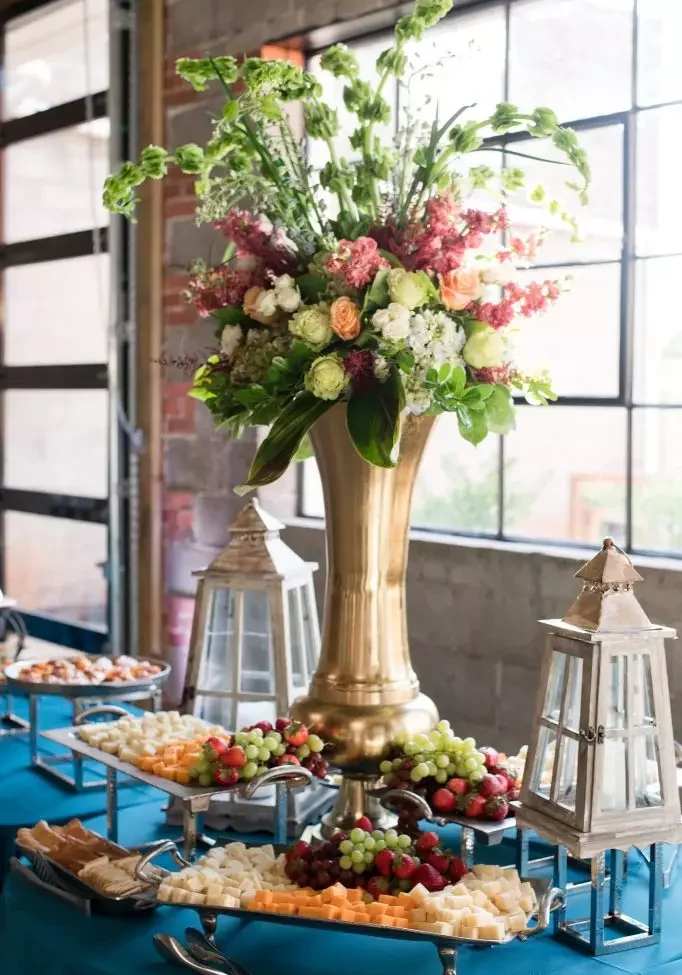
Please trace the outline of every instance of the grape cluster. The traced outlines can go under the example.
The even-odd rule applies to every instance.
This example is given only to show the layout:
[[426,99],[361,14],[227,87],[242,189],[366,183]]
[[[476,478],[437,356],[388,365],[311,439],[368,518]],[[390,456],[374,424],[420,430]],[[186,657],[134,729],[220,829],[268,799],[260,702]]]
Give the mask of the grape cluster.
[[311,733],[305,725],[293,723],[287,718],[279,718],[274,726],[265,721],[244,729],[227,738],[221,737],[211,737],[204,743],[200,757],[190,770],[190,777],[201,786],[219,785],[230,786],[241,780],[249,780],[270,768],[287,764],[303,766],[319,778],[324,778],[328,770],[328,764],[323,755],[325,743],[318,735]]

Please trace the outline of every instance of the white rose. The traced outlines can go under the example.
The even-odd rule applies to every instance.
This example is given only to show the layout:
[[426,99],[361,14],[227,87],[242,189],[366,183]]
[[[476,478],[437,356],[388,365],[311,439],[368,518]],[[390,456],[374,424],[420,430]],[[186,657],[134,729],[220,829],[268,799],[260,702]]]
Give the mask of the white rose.
[[264,317],[275,317],[277,314],[277,307],[278,303],[274,290],[264,290],[258,295],[257,302],[257,307],[258,313]]
[[391,302],[387,308],[376,311],[372,318],[373,325],[387,340],[398,341],[408,337],[410,326],[410,318],[408,309],[402,305]]
[[231,356],[242,340],[243,336],[242,328],[237,324],[227,324],[224,328],[221,334],[221,350],[227,356]]
[[276,292],[276,297],[277,303],[282,310],[289,313],[296,311],[300,304],[301,300],[300,294],[297,288],[281,289]]

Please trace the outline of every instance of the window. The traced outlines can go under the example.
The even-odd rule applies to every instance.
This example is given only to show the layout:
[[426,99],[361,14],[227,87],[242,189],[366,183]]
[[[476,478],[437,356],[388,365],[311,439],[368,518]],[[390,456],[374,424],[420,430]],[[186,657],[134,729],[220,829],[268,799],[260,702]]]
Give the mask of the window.
[[[454,417],[441,416],[429,443],[417,485],[412,522],[414,527],[511,540],[589,544],[609,533],[630,551],[682,555],[682,462],[678,446],[682,428],[682,319],[674,302],[682,261],[679,233],[682,205],[677,187],[682,141],[682,83],[675,39],[682,29],[681,5],[663,0],[493,0],[457,8],[416,46],[418,67],[431,64],[409,88],[418,105],[437,102],[444,110],[477,101],[472,114],[482,118],[501,99],[529,108],[547,104],[578,132],[594,169],[589,205],[577,214],[584,242],[573,245],[561,224],[540,253],[536,267],[568,273],[572,289],[550,312],[528,323],[525,333],[526,352],[551,369],[560,402],[543,409],[519,403],[516,431],[504,439],[490,437],[476,449],[459,438]],[[302,515],[324,515],[319,479],[312,459],[304,464],[300,505]],[[508,200],[513,225],[529,229],[548,219],[523,192]],[[565,177],[557,168],[523,159],[530,185],[561,186]],[[364,65],[390,42],[389,34],[356,41]],[[553,148],[512,133],[506,143],[510,148],[546,154]],[[397,127],[407,95],[403,85],[394,94]],[[318,57],[311,57],[311,68],[318,71]]]
[[[101,205],[101,184],[110,167],[109,0],[54,0],[50,2],[22,2],[20,11],[3,13],[2,200],[1,257],[4,312],[0,391],[2,438],[0,462],[0,586],[17,601],[33,636],[83,650],[100,651],[108,640],[116,650],[123,601],[112,581],[121,574],[121,539],[125,534],[125,512],[110,494],[110,476],[127,476],[123,452],[119,453],[117,411],[111,406],[122,398],[118,353],[110,352],[110,280],[121,281],[126,239],[110,249],[108,218]],[[125,298],[117,291],[114,304],[118,314],[124,313]],[[114,54],[123,56],[122,34],[116,34]]]

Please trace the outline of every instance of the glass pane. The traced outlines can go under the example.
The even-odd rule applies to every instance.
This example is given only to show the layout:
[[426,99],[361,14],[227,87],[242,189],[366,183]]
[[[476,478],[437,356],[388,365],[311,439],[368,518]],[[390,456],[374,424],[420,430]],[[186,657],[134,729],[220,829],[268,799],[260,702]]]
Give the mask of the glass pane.
[[633,543],[637,548],[682,553],[682,458],[678,446],[682,441],[682,410],[657,408],[633,410]]
[[207,619],[203,654],[199,672],[198,688],[202,690],[218,690],[227,692],[234,690],[235,606],[236,600],[234,591],[222,588],[212,589],[209,597],[210,601]]
[[[530,538],[580,541],[594,545],[594,540],[610,534],[622,546],[625,532],[625,411],[618,408],[552,406],[546,407],[520,407],[517,414],[517,430],[505,439],[505,533]],[[529,497],[530,505],[521,517],[513,511],[508,515],[507,498],[521,492]]]
[[610,658],[608,666],[607,678],[604,723],[606,730],[622,730],[628,728],[627,697],[628,663],[628,657],[623,655],[615,655]]
[[654,700],[653,696],[651,662],[650,653],[639,653],[631,655],[629,666],[629,674],[632,687],[632,708],[631,725],[636,728],[653,726],[655,722]]
[[101,202],[101,186],[110,168],[108,156],[109,120],[105,118],[12,144],[3,151],[4,219],[5,244],[84,230],[105,225],[109,220]]
[[409,108],[410,114],[416,120],[430,123],[437,109],[439,118],[444,121],[462,106],[476,103],[460,118],[481,120],[493,113],[496,104],[504,99],[505,50],[506,42],[505,15],[503,7],[497,5],[489,9],[464,13],[445,21],[427,33],[411,58],[412,79],[408,81],[410,71],[406,73],[406,83],[400,89],[400,109]]
[[7,487],[102,498],[107,496],[108,445],[108,394],[106,390],[40,390],[16,389],[4,393],[4,483]]
[[682,35],[682,6],[670,0],[647,0],[638,6],[637,104],[641,105],[656,104],[682,99],[682,76],[679,59],[679,40]]
[[567,655],[553,650],[551,659],[543,709],[543,716],[558,722],[563,694],[563,684]]
[[634,762],[635,808],[642,808],[662,805],[660,765],[660,758],[657,739],[652,735],[636,735],[633,740]]
[[227,730],[231,730],[232,700],[228,698],[213,697],[208,695],[197,694],[194,713],[205,720],[214,724],[220,725]]
[[[628,109],[630,104],[633,0],[520,0],[510,6],[510,41],[509,100],[529,110],[538,105],[550,105],[564,122]],[[608,38],[608,55],[605,56],[604,38]]]
[[456,416],[445,414],[439,418],[429,439],[416,484],[410,524],[417,527],[439,528],[450,531],[468,531],[494,534],[497,530],[499,502],[499,438],[491,435],[476,448],[459,437]]
[[[507,168],[518,165],[526,172],[526,188],[509,196],[509,210],[511,227],[525,235],[541,226],[551,230],[551,235],[539,246],[536,263],[541,264],[559,262],[620,259],[623,241],[623,125],[617,124],[578,132],[580,143],[588,153],[592,174],[587,207],[580,206],[575,192],[566,187],[566,181],[575,177],[564,166],[525,158],[506,157]],[[528,196],[538,184],[545,188],[547,201],[555,199],[578,220],[580,241],[573,241],[574,232],[560,217],[550,215],[546,204],[533,203]],[[547,139],[533,139],[511,145],[512,149],[559,162],[566,159]]]
[[578,762],[579,745],[576,740],[562,735],[561,744],[561,753],[559,769],[558,788],[556,801],[559,805],[575,811],[576,805]]
[[603,751],[603,758],[600,807],[603,812],[627,810],[627,738],[607,738],[601,747]]
[[636,250],[639,255],[676,253],[680,250],[679,229],[682,218],[682,202],[678,191],[680,154],[682,149],[682,104],[665,108],[648,110],[638,113],[637,120]]
[[269,594],[265,591],[245,590],[244,595],[244,630],[242,644],[241,667],[241,691],[255,693],[274,694],[275,688],[274,666],[272,657]]
[[[331,107],[337,110],[340,124],[340,132],[334,141],[337,153],[341,157],[348,159],[358,158],[358,153],[350,147],[348,139],[358,124],[357,117],[346,109],[343,102],[343,89],[347,83],[345,79],[338,79],[320,68],[320,55],[315,55],[309,62],[309,69],[317,78],[323,86],[323,100]],[[360,77],[375,86],[378,80],[375,63],[378,56],[392,44],[392,34],[385,34],[371,39],[354,42],[348,45],[358,59],[360,66]],[[387,145],[391,145],[394,134],[397,85],[388,82],[382,93],[383,97],[391,106],[391,119],[388,124],[375,126],[374,133]],[[329,154],[326,144],[319,140],[309,139],[308,144],[308,161],[314,168],[319,169],[329,161]]]
[[[521,320],[516,346],[516,359],[523,372],[532,372],[543,367],[549,368],[555,390],[559,396],[613,397],[618,396],[619,384],[620,312],[621,264],[608,264],[546,271],[538,269],[520,274],[522,285],[534,280],[570,278],[567,291],[545,313]],[[584,354],[589,347],[589,355]]]
[[292,679],[295,687],[300,688],[307,684],[306,633],[306,620],[304,616],[304,602],[301,588],[289,589],[286,595],[288,603],[291,655]]
[[319,658],[320,642],[319,621],[315,599],[315,591],[312,581],[303,590],[303,606],[306,641],[306,655],[308,676],[309,680],[316,671]]
[[5,364],[12,365],[66,364],[106,362],[107,357],[107,332],[109,296],[109,254],[102,254],[37,264],[9,267],[4,272],[5,317],[3,331]]
[[[274,724],[277,717],[274,701],[235,701],[231,698],[210,696],[210,694],[198,694],[196,698],[195,714],[230,731],[238,730],[261,721],[269,721]],[[232,721],[232,714],[236,714],[236,720]]]
[[569,656],[569,672],[563,726],[577,732],[580,726],[580,719],[582,688],[583,661],[581,657]]
[[21,512],[7,511],[4,515],[4,557],[6,592],[18,600],[20,609],[51,615],[81,623],[102,626],[106,623],[106,584],[101,565],[107,560],[107,529],[105,525],[48,517]]
[[633,383],[634,401],[641,403],[682,404],[682,319],[680,315],[670,313],[670,295],[672,283],[682,279],[682,257],[641,260],[636,263],[635,337]]
[[109,55],[108,50],[108,0],[62,0],[9,21],[5,29],[3,113],[5,119],[25,116],[108,88]]
[[531,783],[531,790],[541,797],[549,799],[550,795],[556,748],[556,732],[549,728],[542,726],[540,730],[535,766]]

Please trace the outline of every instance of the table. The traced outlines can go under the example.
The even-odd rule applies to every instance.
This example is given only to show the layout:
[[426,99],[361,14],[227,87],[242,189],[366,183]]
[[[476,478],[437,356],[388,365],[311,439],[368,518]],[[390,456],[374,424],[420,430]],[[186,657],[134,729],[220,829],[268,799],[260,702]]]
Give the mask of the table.
[[[119,975],[171,975],[173,969],[156,954],[152,941],[153,932],[166,931],[182,940],[186,926],[198,926],[196,914],[192,910],[163,907],[149,915],[126,919],[98,916],[86,919],[74,909],[51,896],[30,888],[22,878],[11,875],[0,900],[0,938],[4,975]],[[259,922],[244,923],[222,917],[217,933],[220,945],[256,975],[340,975],[359,972],[363,975],[439,975],[439,965],[432,945],[409,942],[392,943],[359,935],[319,935]],[[682,909],[682,887],[664,892],[664,926],[662,944],[597,959],[584,957],[544,935],[525,944],[515,943],[502,948],[462,950],[458,970],[461,975],[574,975],[616,975],[625,972],[635,975],[679,975],[682,971],[682,940],[677,919]],[[127,844],[180,834],[164,825],[157,803],[148,801],[121,818],[121,840]],[[625,895],[628,910],[640,911],[646,902],[645,863],[631,855],[630,878]],[[511,845],[480,849],[480,859],[490,862],[513,862],[515,851]],[[456,849],[460,838],[456,826],[445,829],[445,843]],[[104,816],[89,819],[88,826],[101,832],[105,829]],[[587,897],[574,897],[571,902],[584,912]],[[267,842],[266,836],[248,838]]]
[[[104,792],[94,790],[79,794],[65,788],[59,783],[45,776],[39,769],[31,768],[28,739],[25,735],[0,738],[0,869],[0,889],[5,876],[9,859],[12,854],[16,832],[19,827],[33,825],[43,817],[53,823],[64,823],[75,817],[82,818],[104,812],[106,800]],[[156,798],[156,806],[159,811],[166,797],[155,789],[136,784],[121,790],[119,805],[122,809]],[[56,698],[45,701],[43,708],[44,727],[57,727],[69,722],[71,713],[70,702]],[[16,708],[19,713],[28,705],[16,698]],[[101,776],[101,767],[93,766],[92,773]]]

